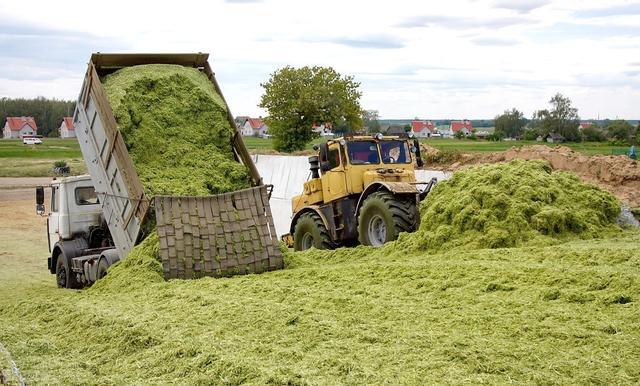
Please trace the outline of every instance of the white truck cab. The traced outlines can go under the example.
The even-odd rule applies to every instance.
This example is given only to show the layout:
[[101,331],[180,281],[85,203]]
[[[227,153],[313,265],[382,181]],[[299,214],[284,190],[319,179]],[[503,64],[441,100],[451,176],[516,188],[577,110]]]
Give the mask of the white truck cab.
[[[57,283],[59,287],[76,288],[92,283],[99,278],[105,275],[108,267],[120,259],[114,247],[108,229],[103,220],[102,208],[91,179],[89,175],[76,176],[54,179],[50,185],[51,191],[51,198],[47,221],[48,242],[50,255],[48,259],[48,267],[51,273],[56,274]],[[41,215],[45,214],[44,199],[44,187],[38,187],[36,193],[37,213]]]
[[51,184],[51,204],[48,216],[48,230],[50,251],[52,246],[59,241],[71,239],[75,235],[85,233],[89,233],[91,227],[99,224],[102,211],[100,204],[91,180],[89,175],[69,177],[54,180]]

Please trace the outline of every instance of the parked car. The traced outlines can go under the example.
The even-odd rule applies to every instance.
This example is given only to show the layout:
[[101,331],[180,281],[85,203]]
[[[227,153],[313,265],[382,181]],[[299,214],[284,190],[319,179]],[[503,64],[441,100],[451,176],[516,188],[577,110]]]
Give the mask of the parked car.
[[23,138],[23,144],[32,145],[41,144],[43,143],[41,139],[33,137],[27,137]]

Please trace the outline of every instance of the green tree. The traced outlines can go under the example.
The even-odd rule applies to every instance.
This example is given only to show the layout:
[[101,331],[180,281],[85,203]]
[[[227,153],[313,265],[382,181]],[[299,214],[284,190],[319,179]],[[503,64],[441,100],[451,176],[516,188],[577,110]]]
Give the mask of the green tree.
[[632,138],[635,134],[634,127],[625,120],[615,120],[610,122],[607,128],[609,137],[612,139],[625,142],[630,143],[632,142]]
[[362,116],[364,127],[366,127],[370,133],[375,133],[380,132],[379,114],[378,110],[364,110]]
[[514,138],[521,136],[523,134],[526,121],[524,118],[524,114],[515,108],[510,111],[506,109],[502,115],[496,116],[494,124],[495,124],[495,133],[501,138],[509,137]]
[[353,131],[360,130],[363,124],[362,117],[362,111],[359,101],[362,92],[358,91],[359,84],[350,76],[342,76],[332,68],[320,66],[296,68],[288,66],[278,70],[271,74],[269,80],[261,85],[264,89],[259,106],[266,109],[269,115],[266,120],[274,140],[274,148],[279,151],[291,152],[304,149],[305,145],[318,135],[311,130],[314,124],[330,123],[336,126],[344,124]]
[[34,99],[14,98],[0,97],[0,127],[3,127],[6,121],[6,117],[17,116],[30,116],[35,119],[38,130],[38,134],[48,137],[55,137],[59,136],[58,129],[62,121],[63,117],[73,115],[75,107],[75,102],[39,97]]
[[584,128],[582,131],[583,140],[589,142],[599,142],[606,141],[606,137],[604,133],[602,128],[595,123],[594,123],[588,127]]
[[567,141],[579,141],[581,138],[579,130],[579,121],[578,110],[571,106],[571,100],[558,93],[548,102],[552,105],[552,110],[542,110],[538,112],[541,120],[543,135],[554,132],[563,135]]

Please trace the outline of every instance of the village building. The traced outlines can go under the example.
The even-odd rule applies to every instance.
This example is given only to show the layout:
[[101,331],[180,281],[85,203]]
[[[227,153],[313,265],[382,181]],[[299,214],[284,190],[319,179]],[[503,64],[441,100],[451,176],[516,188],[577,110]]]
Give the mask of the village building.
[[565,138],[561,134],[553,133],[548,133],[544,138],[546,142],[551,143],[560,143],[565,142]]
[[[268,127],[261,118],[254,118],[246,117],[240,125],[239,128],[243,136],[264,137],[268,135]],[[236,117],[236,123],[239,123],[237,119]]]
[[451,121],[450,125],[449,125],[448,129],[441,131],[443,137],[449,138],[453,138],[458,132],[462,132],[466,136],[470,135],[473,131],[473,127],[471,121],[467,120],[461,120],[459,121]]
[[593,123],[589,121],[587,122],[581,122],[579,125],[579,130],[583,130],[592,126],[593,124]]
[[60,138],[75,138],[76,136],[74,128],[73,119],[72,117],[64,117],[60,126],[58,130],[59,130],[59,134]]
[[318,125],[314,123],[312,127],[312,130],[320,136],[328,137],[332,137],[335,135],[332,131],[332,124],[328,122]]
[[35,120],[33,117],[26,117],[7,117],[3,132],[3,138],[8,139],[21,139],[26,136],[33,136],[37,134],[37,128]]
[[411,123],[411,130],[416,137],[428,138],[438,133],[438,132],[434,125],[432,121],[413,120]]

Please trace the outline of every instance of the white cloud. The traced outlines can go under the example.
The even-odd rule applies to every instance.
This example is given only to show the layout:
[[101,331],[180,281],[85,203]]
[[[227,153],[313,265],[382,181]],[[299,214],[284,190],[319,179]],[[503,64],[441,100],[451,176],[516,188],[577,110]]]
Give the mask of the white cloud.
[[[92,51],[133,52],[207,52],[232,111],[236,114],[265,115],[257,106],[262,92],[260,85],[274,71],[282,66],[325,65],[347,75],[353,75],[361,82],[363,107],[379,110],[383,118],[404,118],[418,116],[428,118],[490,118],[507,108],[516,107],[530,113],[545,106],[551,96],[559,91],[573,99],[582,116],[638,118],[635,106],[639,105],[637,65],[640,61],[640,16],[633,14],[619,15],[621,10],[630,9],[626,2],[610,1],[605,11],[598,0],[551,2],[540,0],[451,0],[446,2],[398,1],[349,2],[334,0],[313,3],[288,0],[219,0],[207,2],[138,2],[114,0],[96,16],[93,7],[79,7],[78,3],[25,0],[0,4],[0,49],[0,96],[54,96],[62,98],[76,98],[86,63]],[[25,45],[21,31],[33,31],[32,25],[45,32],[46,40],[33,39]],[[603,18],[593,17],[601,11],[610,16]]]

